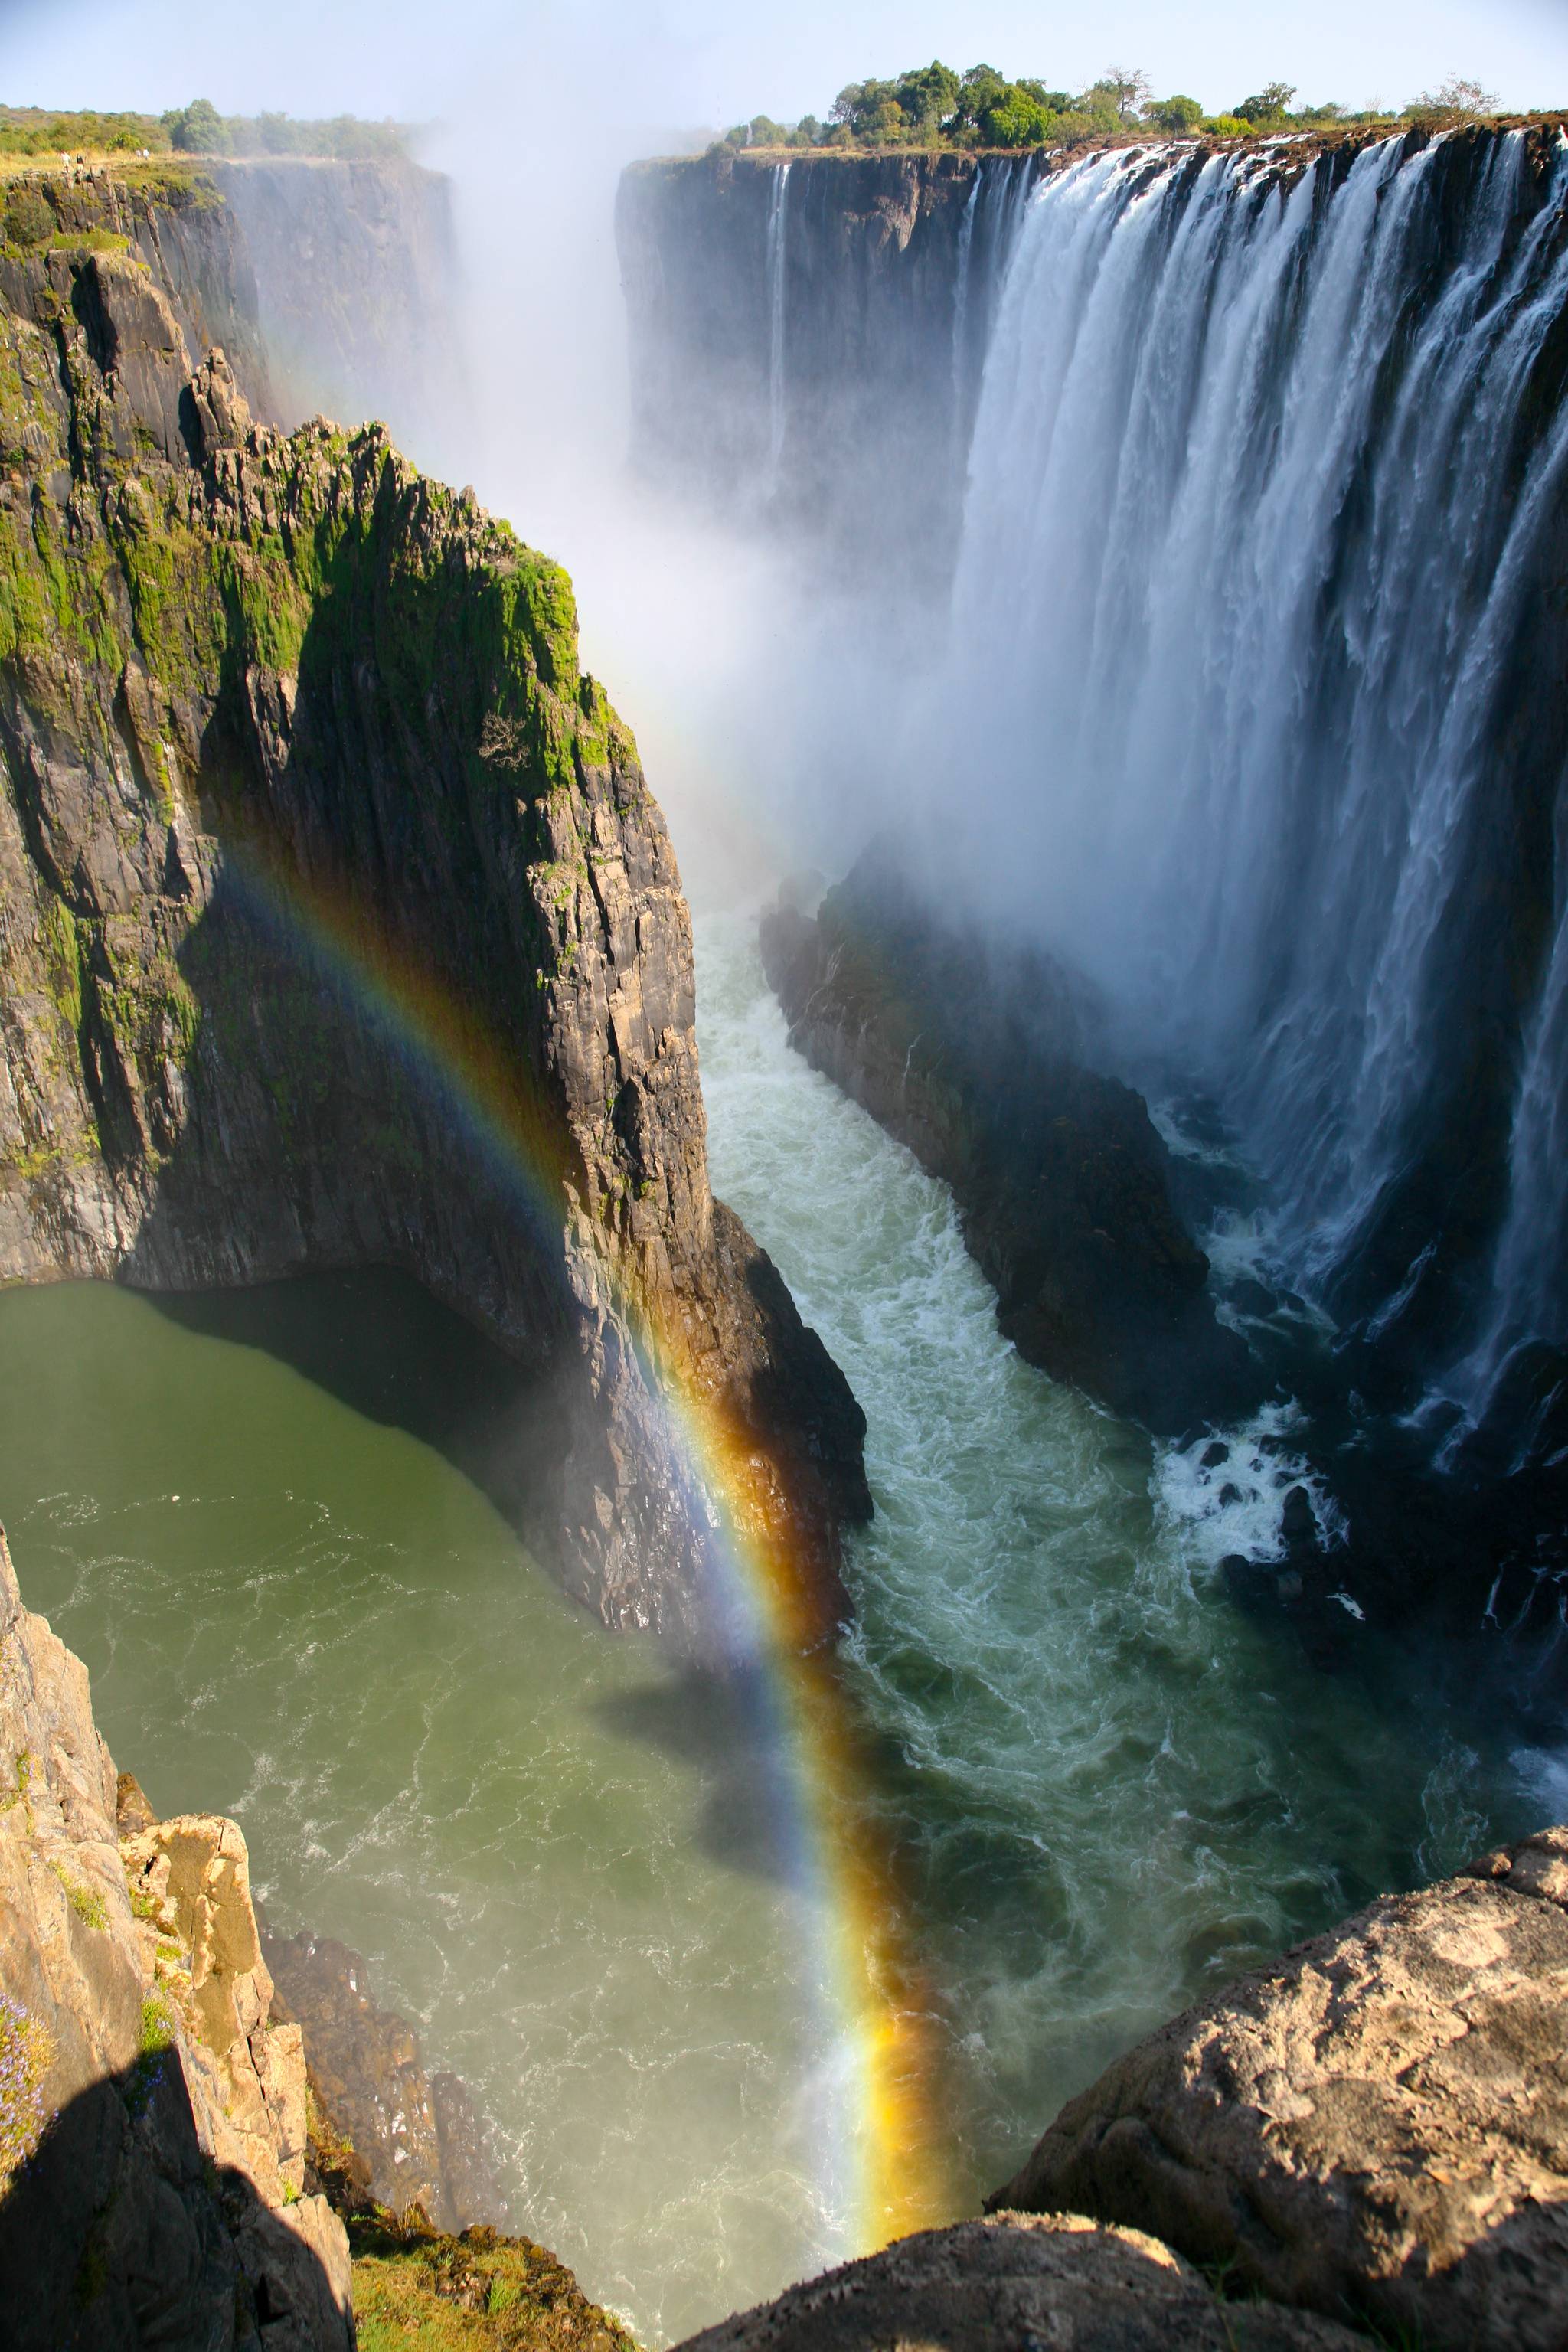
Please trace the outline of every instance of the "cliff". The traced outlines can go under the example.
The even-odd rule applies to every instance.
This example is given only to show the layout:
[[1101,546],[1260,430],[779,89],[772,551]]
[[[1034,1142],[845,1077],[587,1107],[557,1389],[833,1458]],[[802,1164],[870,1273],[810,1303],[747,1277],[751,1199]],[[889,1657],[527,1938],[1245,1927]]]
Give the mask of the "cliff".
[[0,1274],[23,1280],[91,1275],[173,1288],[261,1281],[311,1265],[402,1265],[537,1372],[542,1459],[533,1533],[605,1621],[711,1639],[710,1535],[670,1402],[718,1432],[740,1517],[802,1565],[816,1628],[840,1615],[837,1523],[867,1510],[858,1408],[768,1260],[709,1189],[695,1044],[689,923],[666,830],[626,730],[577,661],[575,614],[566,575],[475,506],[418,476],[376,427],[351,436],[318,420],[287,438],[254,421],[221,352],[194,371],[173,301],[137,255],[75,247],[0,258],[0,926],[5,1087],[0,1096]]
[[[341,1948],[303,1937],[274,1947],[305,2020],[277,1994],[251,1895],[246,1843],[235,1822],[205,1814],[157,1822],[132,1775],[119,1775],[95,1727],[86,1668],[22,1602],[0,1531],[0,2249],[7,2352],[142,2352],[152,2344],[232,2352],[352,2352],[357,2336],[508,2352],[632,2352],[625,2329],[584,2296],[573,2274],[542,2247],[480,2224],[452,2234],[476,2194],[488,2199],[477,2123],[453,2077],[436,2077],[438,2133],[418,2111],[426,2085],[408,2027],[334,1979]],[[391,2059],[395,2107],[378,2098]]]
[[1138,1094],[1089,1068],[1079,993],[1048,956],[1007,949],[933,915],[886,853],[873,853],[825,898],[814,919],[784,904],[763,918],[762,948],[766,973],[790,1023],[790,1043],[952,1188],[968,1246],[996,1291],[998,1326],[1026,1360],[1155,1430],[1179,1432],[1203,1418],[1237,1411],[1261,1388],[1261,1373],[1235,1333],[1218,1325],[1205,1286],[1209,1263],[1185,1230],[1171,1200],[1169,1154]]
[[784,161],[727,156],[635,164],[621,178],[616,227],[629,329],[634,463],[686,495],[736,515],[766,510],[775,523],[831,547],[838,562],[871,572],[891,558],[931,585],[945,578],[957,532],[967,433],[1014,208],[1040,167],[1039,158],[959,155],[822,155]]
[[349,163],[297,158],[197,163],[164,158],[156,163],[29,172],[24,184],[47,205],[57,236],[121,240],[141,258],[167,299],[193,354],[221,346],[259,420],[285,428],[317,412],[354,424],[378,419],[420,447],[456,446],[472,425],[457,297],[458,262],[448,182],[402,158]]
[[[464,362],[458,301],[458,262],[448,181],[405,160],[353,162],[278,159],[213,163],[209,174],[239,236],[254,278],[260,338],[284,413],[268,420],[289,425],[315,411],[353,423],[382,418],[421,457],[455,448],[472,436],[471,379]],[[219,333],[196,337],[193,349],[225,341]]]
[[21,1602],[8,1551],[0,1536],[0,2276],[5,2282],[8,2343],[24,2352],[167,2343],[348,2352],[353,2342],[347,2237],[322,2196],[303,2194],[306,2135],[305,2069],[299,2027],[271,2021],[271,1983],[259,1951],[244,1839],[232,1822],[194,1815],[119,1832],[115,1769],[93,1723],[86,1669]]

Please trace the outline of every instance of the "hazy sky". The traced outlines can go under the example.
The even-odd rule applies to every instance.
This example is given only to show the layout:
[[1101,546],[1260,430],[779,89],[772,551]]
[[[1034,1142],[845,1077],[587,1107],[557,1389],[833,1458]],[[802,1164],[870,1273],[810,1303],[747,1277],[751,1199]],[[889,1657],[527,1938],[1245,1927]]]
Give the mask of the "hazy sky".
[[784,118],[825,109],[843,81],[941,56],[960,68],[978,60],[1079,87],[1112,60],[1143,68],[1162,92],[1180,88],[1213,107],[1229,104],[1274,77],[1296,82],[1307,100],[1402,103],[1454,70],[1479,79],[1514,108],[1568,103],[1568,0],[784,0],[766,9],[718,0],[285,0],[258,9],[202,11],[184,0],[0,0],[0,97],[11,103],[131,105],[155,110],[204,93],[224,109],[459,117],[476,99],[492,120],[500,110],[523,138],[538,108],[574,107],[598,139],[646,125],[721,125],[763,109]]

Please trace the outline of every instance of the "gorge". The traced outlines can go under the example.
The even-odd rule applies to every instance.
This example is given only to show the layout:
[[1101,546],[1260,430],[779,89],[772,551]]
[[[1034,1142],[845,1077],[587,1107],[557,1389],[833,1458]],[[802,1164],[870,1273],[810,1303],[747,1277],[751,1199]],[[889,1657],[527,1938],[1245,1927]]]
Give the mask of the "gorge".
[[[222,1807],[243,1822],[268,1920],[344,1938],[476,2094],[511,2208],[648,2340],[676,2337],[871,2242],[881,2173],[902,2171],[903,2221],[972,2212],[1069,2098],[1168,2014],[1382,1893],[1445,1873],[1563,1812],[1555,1549],[1511,1558],[1498,1624],[1490,1557],[1461,1580],[1458,1636],[1379,1606],[1378,1563],[1334,1540],[1356,1504],[1321,1433],[1336,1410],[1415,1417],[1420,1454],[1499,1444],[1531,1492],[1510,1528],[1558,1536],[1551,1213],[1561,595],[1551,565],[1563,446],[1562,142],[1528,129],[1235,152],[1129,148],[1061,166],[1030,157],[724,159],[636,167],[619,200],[639,462],[710,509],[835,615],[888,606],[847,647],[939,646],[928,692],[865,665],[868,720],[811,773],[824,703],[798,674],[800,785],[769,843],[858,880],[794,908],[802,956],[875,945],[900,1026],[845,998],[881,1097],[806,1040],[824,968],[781,1010],[763,972],[752,884],[687,908],[630,737],[581,664],[565,576],[362,425],[282,431],[290,381],[356,388],[279,339],[246,206],[62,192],[142,252],[6,257],[11,576],[44,601],[6,654],[8,1067],[15,1094],[1,1328],[11,1532],[26,1595],[89,1661],[101,1727],[163,1809]],[[928,920],[954,1033],[984,1028],[950,975],[982,924],[1042,1037],[1055,987],[1093,1178],[1123,1149],[1185,1305],[1154,1399],[1148,1325],[1110,1348],[1103,1290],[1072,1301],[1075,1358],[997,1330],[1012,1243],[978,1246],[961,1173],[900,1125],[922,1034],[912,948]],[[786,1672],[712,1673],[731,1554],[785,1527],[808,1637],[852,1604],[826,1715]],[[437,198],[341,172],[311,189],[334,285],[355,218],[440,220]],[[686,544],[653,513],[644,643],[661,659]],[[357,392],[417,444],[417,400],[373,353]],[[874,1911],[884,2010],[846,1987],[842,1954]],[[668,752],[653,771],[682,855],[702,813]],[[1121,1187],[1086,1184],[1064,1256],[1089,1256]],[[1304,1510],[1321,1577],[1310,1616],[1284,1596]],[[921,2045],[895,2080],[866,2057],[890,2013]],[[863,848],[891,835],[908,918]],[[1360,934],[1330,847],[1368,879]],[[526,1185],[493,1126],[536,1140]],[[813,1843],[811,1797],[852,1826]],[[1463,1328],[1469,1391],[1437,1343]],[[1281,1590],[1258,1611],[1237,1562]],[[1373,642],[1393,610],[1420,642]]]

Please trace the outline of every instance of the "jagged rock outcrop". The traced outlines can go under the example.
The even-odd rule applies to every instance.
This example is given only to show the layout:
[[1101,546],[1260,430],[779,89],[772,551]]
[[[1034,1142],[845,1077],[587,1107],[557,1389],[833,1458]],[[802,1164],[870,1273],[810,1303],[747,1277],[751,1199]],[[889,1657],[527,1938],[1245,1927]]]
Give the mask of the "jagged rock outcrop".
[[318,419],[289,439],[256,424],[220,352],[192,371],[174,310],[132,256],[53,249],[0,272],[0,1274],[17,1279],[86,1274],[173,1288],[259,1281],[312,1265],[402,1265],[538,1372],[543,1460],[535,1527],[572,1590],[613,1623],[659,1626],[700,1646],[711,1634],[715,1553],[700,1483],[721,1476],[739,1522],[802,1582],[797,1621],[809,1635],[838,1618],[837,1524],[868,1511],[858,1408],[765,1256],[709,1189],[694,1034],[690,926],[668,837],[626,731],[579,663],[568,580],[474,504],[419,477],[377,429],[349,436]]
[[224,348],[258,419],[284,428],[318,410],[355,424],[379,417],[420,449],[455,446],[473,425],[456,293],[458,268],[448,182],[403,158],[345,163],[299,158],[191,163],[162,157],[153,163],[30,172],[26,185],[46,208],[37,220],[38,244],[51,234],[126,241],[169,303],[192,353]]
[[1178,1219],[1168,1192],[1166,1149],[1135,1091],[1085,1066],[1079,1005],[1066,977],[1047,955],[988,944],[977,928],[944,925],[886,854],[869,853],[824,900],[815,919],[783,903],[763,918],[763,966],[790,1023],[790,1042],[953,1189],[968,1245],[997,1292],[998,1325],[1028,1360],[1159,1431],[1237,1411],[1258,1384],[1244,1342],[1216,1322],[1205,1288],[1208,1262]]
[[347,2352],[353,2343],[347,2239],[323,2197],[304,2194],[305,2072],[299,2026],[271,2021],[271,1985],[259,1951],[244,1839],[233,1822],[202,1815],[153,1823],[144,1811],[129,1814],[121,1839],[115,1770],[94,1725],[86,1668],[21,1601],[8,1551],[0,1535],[0,2281],[8,2344],[20,2352],[110,2351],[153,2344]]
[[464,2084],[449,2072],[426,2073],[416,2035],[405,2019],[382,2007],[371,1993],[363,1956],[332,1938],[305,1933],[285,1938],[263,1936],[263,1949],[274,1984],[273,2015],[296,2020],[305,2037],[310,2094],[334,2137],[347,2144],[360,2162],[359,2194],[395,2214],[416,2205],[438,2232],[454,2234],[472,2226],[492,2226],[504,2218],[504,2204],[486,2160],[483,2131]]
[[1041,2221],[1008,2213],[903,2239],[879,2254],[840,2268],[688,2339],[682,2352],[890,2352],[895,2346],[934,2345],[948,2352],[987,2352],[996,2345],[1050,2346],[1055,2352],[1349,2352],[1365,2340],[1333,2323],[1265,2303],[1221,2303],[1201,2277],[1163,2245],[1136,2231],[1058,2214]]
[[1381,2328],[1386,2339],[1418,2341],[1431,2352],[1555,2352],[1568,2338],[1568,1829],[1557,1827],[1483,1857],[1458,1877],[1407,1895],[1385,1897],[1344,1925],[1231,1986],[1151,2036],[1068,2105],[994,2203],[1036,2210],[1066,2209],[1157,2232],[1192,2260],[1222,2265],[1239,2286]]

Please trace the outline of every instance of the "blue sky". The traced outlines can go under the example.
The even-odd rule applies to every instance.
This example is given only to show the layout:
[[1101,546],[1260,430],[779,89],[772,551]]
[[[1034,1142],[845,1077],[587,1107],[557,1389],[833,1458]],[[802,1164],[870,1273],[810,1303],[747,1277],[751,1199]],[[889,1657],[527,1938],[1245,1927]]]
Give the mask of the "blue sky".
[[1162,92],[1179,88],[1218,108],[1276,77],[1298,83],[1305,99],[1400,104],[1455,70],[1479,79],[1514,108],[1568,103],[1568,0],[1194,0],[1178,8],[1165,0],[784,0],[767,9],[692,0],[274,0],[266,8],[205,12],[177,0],[0,0],[0,95],[12,103],[132,105],[156,110],[202,92],[226,110],[344,111],[459,121],[473,108],[525,124],[531,112],[572,105],[592,112],[597,137],[632,136],[653,126],[719,125],[763,109],[784,118],[825,109],[844,80],[940,56],[960,68],[979,59],[1068,86],[1079,86],[1112,60],[1143,68]]

